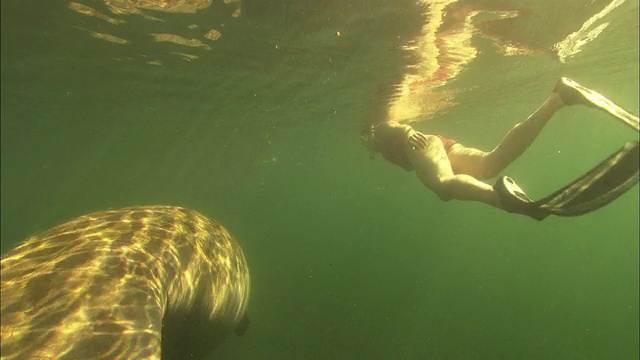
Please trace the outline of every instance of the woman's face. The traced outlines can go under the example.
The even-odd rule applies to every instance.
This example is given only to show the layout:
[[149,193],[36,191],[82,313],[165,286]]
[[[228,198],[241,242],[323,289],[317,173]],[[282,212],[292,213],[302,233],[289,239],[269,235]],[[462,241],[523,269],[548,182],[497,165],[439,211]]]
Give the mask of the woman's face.
[[374,147],[375,127],[371,125],[361,131],[360,138],[363,145],[369,152],[370,154],[371,159],[375,153]]

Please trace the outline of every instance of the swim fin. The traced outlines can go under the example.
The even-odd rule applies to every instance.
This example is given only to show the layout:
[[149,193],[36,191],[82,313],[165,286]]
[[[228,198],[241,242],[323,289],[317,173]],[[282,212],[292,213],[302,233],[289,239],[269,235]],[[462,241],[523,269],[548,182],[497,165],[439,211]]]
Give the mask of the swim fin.
[[544,198],[533,202],[512,179],[506,176],[499,179],[494,187],[506,211],[526,215],[540,221],[552,214],[559,216],[578,216],[599,209],[617,198],[637,184],[639,179],[640,153],[640,146],[638,140],[629,143],[579,178]]
[[576,216],[593,211],[609,203],[637,184],[639,179],[639,150],[640,146],[637,140],[629,143],[585,174],[571,183],[533,204],[539,208],[559,216]]
[[560,95],[565,104],[570,105],[580,104],[602,110],[616,118],[637,131],[640,129],[638,116],[633,115],[615,103],[599,93],[583,86],[571,79],[563,77],[556,83],[554,91]]
[[[579,178],[544,198],[533,202],[515,183],[512,179],[505,177],[499,179],[494,188],[507,211],[528,215],[538,220],[542,220],[551,214],[562,216],[578,216],[599,209],[617,198],[638,183],[640,162],[639,157],[639,141],[632,141]],[[604,96],[564,76],[556,84],[554,91],[560,95],[564,103],[568,105],[580,104],[601,110],[611,115],[636,131],[640,130],[638,116],[630,113]]]
[[542,209],[531,200],[521,188],[516,184],[514,180],[507,176],[502,176],[493,187],[499,198],[504,210],[511,213],[516,213],[526,215],[540,221],[550,215],[550,212]]

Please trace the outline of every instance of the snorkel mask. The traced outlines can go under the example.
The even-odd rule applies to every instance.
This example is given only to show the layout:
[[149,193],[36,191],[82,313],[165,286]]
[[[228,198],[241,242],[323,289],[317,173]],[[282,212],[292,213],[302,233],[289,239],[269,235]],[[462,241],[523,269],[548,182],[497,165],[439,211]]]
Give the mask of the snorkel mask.
[[363,146],[368,150],[370,159],[374,159],[375,155],[374,147],[375,127],[374,125],[367,125],[360,133],[360,138]]

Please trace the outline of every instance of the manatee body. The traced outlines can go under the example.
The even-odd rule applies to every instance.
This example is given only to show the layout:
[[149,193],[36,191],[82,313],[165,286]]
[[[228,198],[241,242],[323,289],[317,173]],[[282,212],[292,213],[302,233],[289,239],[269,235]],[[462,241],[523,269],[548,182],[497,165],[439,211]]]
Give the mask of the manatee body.
[[27,239],[1,259],[1,339],[2,359],[138,359],[197,358],[205,355],[230,333],[243,334],[248,325],[247,306],[250,290],[250,275],[242,249],[223,226],[192,210],[168,206],[145,206],[104,211],[82,216]]

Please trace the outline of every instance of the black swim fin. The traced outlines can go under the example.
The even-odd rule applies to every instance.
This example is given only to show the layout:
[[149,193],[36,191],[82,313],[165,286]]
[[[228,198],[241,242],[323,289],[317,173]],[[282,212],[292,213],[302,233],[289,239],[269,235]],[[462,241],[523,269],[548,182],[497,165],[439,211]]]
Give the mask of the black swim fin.
[[507,176],[502,176],[493,187],[498,196],[503,207],[508,212],[526,215],[540,221],[551,214],[534,203],[515,182],[514,180]]
[[606,159],[581,177],[550,195],[534,203],[538,207],[553,214],[563,216],[576,216],[593,211],[609,203],[637,184],[639,179],[639,145],[638,140],[627,144],[617,152]]
[[599,209],[617,198],[638,183],[640,162],[640,146],[638,140],[629,143],[579,178],[544,198],[533,202],[512,179],[506,176],[499,179],[494,187],[506,211],[523,214],[538,220],[542,220],[551,214],[559,216],[578,216]]
[[[508,177],[502,177],[494,187],[507,211],[519,213],[541,220],[552,214],[560,216],[578,216],[599,209],[617,198],[638,183],[640,170],[639,151],[639,141],[632,141],[579,178],[544,198],[534,202]],[[636,131],[640,130],[638,116],[630,113],[604,96],[563,76],[557,83],[553,91],[560,95],[564,103],[570,105],[580,104],[601,110],[613,116]]]
[[556,84],[554,91],[560,95],[565,104],[570,105],[580,104],[601,110],[609,114],[637,131],[640,129],[638,116],[632,114],[624,109],[620,106],[599,93],[581,85],[575,81],[566,77],[562,77]]

